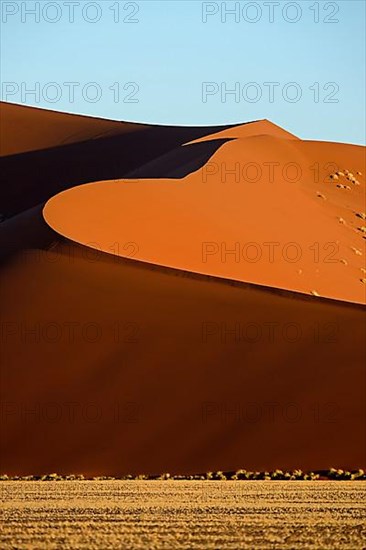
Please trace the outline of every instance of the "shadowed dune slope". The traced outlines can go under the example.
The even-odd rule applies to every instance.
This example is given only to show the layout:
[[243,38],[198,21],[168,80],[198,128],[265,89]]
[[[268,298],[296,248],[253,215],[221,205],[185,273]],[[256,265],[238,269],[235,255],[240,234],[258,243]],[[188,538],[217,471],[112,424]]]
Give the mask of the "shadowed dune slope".
[[344,175],[333,181],[329,176],[340,169],[365,174],[365,156],[363,147],[325,142],[307,142],[262,133],[262,123],[252,123],[251,131],[258,125],[260,134],[232,140],[223,144],[201,168],[179,180],[168,179],[131,181],[123,180],[105,181],[73,188],[54,197],[47,203],[44,213],[47,223],[60,234],[79,243],[125,257],[125,243],[134,242],[138,249],[135,259],[154,264],[231,279],[353,302],[365,303],[364,267],[365,237],[365,176],[359,175],[354,183]]
[[0,262],[3,263],[10,257],[20,251],[34,248],[47,249],[55,241],[60,241],[60,235],[53,231],[45,221],[42,214],[43,204],[39,206],[25,211],[3,222],[0,227]]
[[70,244],[45,254],[36,250],[17,257],[3,271],[1,284],[2,322],[2,358],[1,471],[11,474],[41,474],[48,472],[116,475],[169,472],[178,474],[242,468],[260,470],[301,468],[305,470],[325,469],[334,465],[348,469],[365,466],[364,345],[365,318],[361,307],[288,294],[281,295],[251,286],[236,287],[206,278],[183,277],[170,270],[163,272],[143,264],[136,264]]
[[4,156],[45,149],[107,136],[140,131],[149,126],[115,121],[93,117],[77,115],[4,102],[0,102],[1,125],[0,130],[0,156]]
[[[68,179],[59,171],[47,180],[47,169],[38,180],[33,182],[28,178],[21,180],[20,184],[0,190],[0,200],[4,199],[2,204],[12,205],[21,212],[3,221],[0,228],[0,261],[23,249],[36,248],[44,248],[51,244],[54,239],[59,239],[60,235],[53,231],[46,223],[42,215],[44,202],[29,209],[29,205],[45,199],[62,190],[65,186],[69,187],[72,180]],[[163,177],[180,178],[198,169],[206,163],[217,149],[223,144],[226,140],[212,140],[209,144],[199,143],[177,148],[141,166],[129,173],[128,177],[136,179],[143,177],[159,178]],[[106,161],[105,157],[101,155],[98,167],[95,163],[82,171],[84,179],[89,175],[95,178],[106,170],[111,176],[115,169],[117,176],[121,171],[120,165],[113,169]],[[70,172],[77,178],[74,168],[79,165],[77,153],[74,149],[72,155],[75,159],[75,165],[70,162]],[[20,159],[18,163],[24,173],[28,164]],[[52,168],[52,159],[46,154],[48,168]],[[84,152],[89,151],[91,146],[89,142],[85,146]],[[64,151],[59,160],[65,155],[70,161],[70,155]],[[9,157],[14,161],[18,157]],[[133,140],[129,139],[130,148]],[[34,157],[31,164],[36,164]],[[80,154],[80,146],[76,146]],[[96,153],[101,151],[99,147]],[[11,170],[10,165],[7,170]]]
[[[121,178],[126,177],[130,172],[132,178],[139,177],[132,172],[142,170],[146,166],[144,177],[163,177],[166,171],[173,172],[172,177],[183,177],[187,157],[192,156],[195,160],[192,164],[192,169],[197,169],[206,162],[216,147],[214,139],[209,145],[198,143],[186,148],[180,146],[186,142],[230,128],[230,126],[202,127],[187,127],[134,124],[93,118],[4,103],[0,104],[2,120],[1,131],[1,140],[3,155],[0,159],[0,168],[2,176],[2,184],[0,188],[0,214],[8,218],[35,207],[65,189],[94,181]],[[171,166],[167,158],[156,165],[154,161],[177,148],[181,150]]]

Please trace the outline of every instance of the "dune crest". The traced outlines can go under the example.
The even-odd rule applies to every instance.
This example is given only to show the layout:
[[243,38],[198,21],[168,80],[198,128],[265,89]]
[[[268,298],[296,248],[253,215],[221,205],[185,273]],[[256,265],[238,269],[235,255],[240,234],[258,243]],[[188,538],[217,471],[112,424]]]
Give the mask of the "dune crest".
[[279,138],[299,140],[299,138],[291,133],[272,122],[266,119],[254,121],[249,124],[245,124],[237,125],[233,127],[198,139],[189,143],[197,143],[207,141],[209,141],[220,138],[234,139],[264,135],[268,135]]
[[[134,259],[167,267],[335,299],[359,303],[365,303],[365,288],[361,281],[365,244],[363,231],[356,214],[362,210],[365,190],[364,178],[360,176],[358,186],[343,177],[345,190],[330,176],[346,165],[352,170],[365,172],[363,148],[323,142],[309,142],[264,134],[261,123],[258,128],[259,134],[233,139],[223,144],[201,168],[179,180],[166,179],[122,180],[100,182],[73,188],[53,197],[44,208],[45,221],[58,233],[81,244],[124,257],[129,257],[128,243],[136,243]],[[242,127],[253,133],[255,123]],[[227,130],[215,136],[227,137]]]
[[96,138],[142,130],[148,126],[126,123],[94,117],[63,113],[51,110],[35,108],[22,105],[0,102],[1,122],[0,143],[0,156],[4,156],[45,149]]

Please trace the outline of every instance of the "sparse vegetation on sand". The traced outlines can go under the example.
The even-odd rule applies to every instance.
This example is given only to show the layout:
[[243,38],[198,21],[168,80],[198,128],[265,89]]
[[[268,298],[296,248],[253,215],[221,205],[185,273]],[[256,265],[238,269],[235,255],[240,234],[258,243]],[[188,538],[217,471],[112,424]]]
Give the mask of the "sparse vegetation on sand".
[[[344,177],[353,184],[356,185],[360,185],[360,183],[354,175],[353,173],[346,169],[343,171],[338,171],[329,175],[329,178],[334,181],[338,181],[340,177]],[[337,187],[340,188],[347,189],[351,189],[350,187],[346,185],[338,184]],[[357,175],[362,176],[361,172],[357,171]]]
[[239,481],[243,480],[248,481],[252,480],[255,481],[277,480],[282,481],[306,481],[327,480],[350,481],[366,481],[366,475],[363,469],[359,469],[354,471],[349,471],[341,469],[330,468],[329,470],[321,470],[313,472],[304,472],[300,469],[296,469],[291,471],[285,471],[278,469],[272,471],[256,472],[240,469],[236,471],[228,472],[219,471],[215,472],[208,472],[204,474],[186,475],[174,475],[167,473],[156,475],[128,475],[119,477],[107,476],[96,476],[89,478],[82,475],[68,475],[64,476],[56,473],[48,474],[41,476],[14,476],[0,475],[0,481],[105,481],[201,481]]

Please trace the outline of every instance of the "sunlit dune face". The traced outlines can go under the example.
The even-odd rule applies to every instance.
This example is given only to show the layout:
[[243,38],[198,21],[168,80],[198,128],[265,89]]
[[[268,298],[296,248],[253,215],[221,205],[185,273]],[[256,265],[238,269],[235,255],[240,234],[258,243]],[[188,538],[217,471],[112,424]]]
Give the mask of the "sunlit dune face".
[[196,143],[208,141],[219,138],[234,139],[244,138],[256,136],[266,135],[278,138],[298,140],[299,138],[284,129],[265,119],[247,124],[243,124],[226,129],[217,133],[202,137],[196,140],[194,140],[190,143]]
[[310,142],[267,135],[259,135],[230,141],[224,144],[202,168],[181,180],[121,180],[100,182],[73,188],[52,198],[44,208],[44,217],[52,228],[69,239],[104,252],[151,263],[224,278],[302,292],[311,295],[362,303],[365,296],[364,272],[365,235],[362,228],[366,223],[359,217],[364,211],[365,178],[359,174],[356,185],[345,176],[329,177],[342,170],[365,173],[363,148],[339,144]]
[[0,144],[0,157],[56,147],[102,137],[119,135],[143,130],[147,126],[65,113],[42,109],[37,109],[24,106],[0,102],[1,111]]

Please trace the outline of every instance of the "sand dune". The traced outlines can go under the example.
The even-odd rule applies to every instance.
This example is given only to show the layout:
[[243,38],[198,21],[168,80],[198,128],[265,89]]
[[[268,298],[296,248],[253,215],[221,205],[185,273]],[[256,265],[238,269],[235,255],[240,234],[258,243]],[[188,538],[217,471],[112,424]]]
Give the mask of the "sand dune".
[[134,259],[188,271],[307,293],[315,292],[329,298],[364,303],[366,286],[362,283],[365,245],[362,219],[356,216],[364,211],[365,181],[360,175],[360,185],[354,185],[343,176],[342,180],[349,189],[340,189],[328,176],[343,167],[366,173],[363,147],[292,140],[261,134],[241,139],[236,139],[223,144],[203,167],[178,181],[169,179],[130,181],[110,181],[75,187],[52,198],[45,207],[44,214],[48,224],[65,237],[106,252],[125,256],[124,243],[137,242],[138,250]]
[[51,229],[42,216],[43,205],[38,206],[25,211],[2,222],[0,229],[0,261],[4,261],[8,258],[20,251],[39,247],[46,250],[55,240],[59,240],[59,235]]
[[[7,218],[1,225],[4,250],[1,278],[1,427],[0,470],[10,475],[42,474],[54,471],[90,475],[158,474],[167,471],[179,475],[217,470],[326,469],[334,466],[351,470],[366,466],[364,396],[366,360],[364,298],[364,209],[365,178],[364,151],[361,147],[301,140],[269,122],[261,121],[232,128],[152,128],[2,158],[12,185],[2,187],[2,199]],[[51,147],[49,139],[39,142],[40,128],[36,122],[26,147]],[[38,166],[41,158],[45,170],[38,182],[30,168]],[[93,152],[94,158],[90,167],[81,161]],[[257,247],[263,254],[257,262],[251,260]],[[261,169],[261,178],[253,180],[254,169]],[[298,248],[302,254],[298,262],[292,261]],[[74,134],[84,131],[82,119]]]
[[63,113],[45,109],[41,109],[4,102],[0,102],[0,109],[2,122],[0,136],[0,156],[4,156],[50,148],[91,139],[143,130],[148,126],[130,123],[124,123],[92,117]]
[[[187,142],[229,128],[229,126],[203,127],[182,127],[145,125],[105,121],[89,117],[83,117],[26,107],[4,104],[0,104],[1,112],[4,121],[2,125],[3,135],[1,140],[5,156],[0,157],[0,166],[3,184],[0,188],[0,214],[8,218],[35,207],[65,189],[93,181],[123,178],[130,174],[135,178],[134,172],[138,171],[174,150],[180,150],[179,157],[183,156],[185,165],[187,156],[192,156],[200,162],[198,166],[194,163],[194,170],[206,163],[216,147],[214,139],[208,145],[199,143],[185,148],[180,146]],[[160,164],[159,178],[169,166],[166,160]],[[173,160],[173,168],[182,170],[182,163],[180,158]],[[102,133],[99,129],[102,124],[107,127]],[[152,168],[151,177],[156,177]]]
[[249,124],[238,125],[234,127],[223,130],[217,133],[213,133],[193,141],[194,143],[208,141],[215,139],[225,138],[228,139],[235,139],[263,135],[269,135],[277,138],[286,139],[292,139],[297,140],[299,138],[270,121],[264,119],[262,120],[253,122]]
[[262,470],[277,468],[327,469],[333,465],[348,469],[365,466],[364,429],[365,350],[362,346],[365,326],[364,312],[358,307],[312,298],[304,299],[291,295],[280,295],[249,286],[233,287],[225,283],[180,276],[177,272],[161,272],[106,255],[87,256],[85,248],[70,245],[45,254],[35,251],[13,260],[3,271],[2,287],[3,344],[1,469],[12,475],[49,472],[120,475],[130,473],[189,473],[242,468]]

